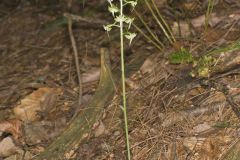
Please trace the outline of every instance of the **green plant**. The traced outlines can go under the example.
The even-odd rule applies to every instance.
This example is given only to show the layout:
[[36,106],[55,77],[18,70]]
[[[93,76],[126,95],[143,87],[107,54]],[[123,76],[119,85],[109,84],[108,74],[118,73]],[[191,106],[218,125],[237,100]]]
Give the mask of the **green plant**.
[[192,77],[197,77],[195,76],[202,77],[209,77],[210,74],[213,67],[218,63],[222,56],[221,54],[227,52],[231,53],[232,52],[238,50],[240,50],[240,42],[239,40],[237,41],[232,43],[224,47],[220,47],[211,51],[208,52],[203,56],[198,59],[193,60],[193,69],[191,73],[190,73]]
[[189,63],[193,62],[193,57],[189,50],[188,51],[185,47],[184,49],[182,46],[180,50],[170,54],[168,58],[169,62],[173,64],[178,64]]
[[210,16],[213,10],[214,3],[213,0],[208,0],[208,5],[207,10],[205,16],[205,30],[206,32],[209,24],[209,22]]
[[[113,27],[118,27],[120,32],[120,43],[121,61],[122,81],[122,90],[123,104],[122,111],[123,109],[124,119],[126,138],[127,154],[128,160],[132,159],[131,158],[130,149],[129,137],[128,132],[128,122],[127,115],[126,96],[125,77],[125,72],[124,53],[124,36],[129,40],[129,44],[131,44],[132,41],[136,35],[136,34],[129,31],[130,27],[131,29],[131,25],[135,19],[124,15],[123,8],[124,10],[124,6],[129,5],[134,9],[134,8],[137,4],[137,0],[119,0],[119,6],[115,5],[113,2],[113,0],[108,0],[109,4],[108,10],[112,15],[114,19],[114,22],[103,27],[107,32],[111,31]],[[127,26],[123,25],[126,24],[127,24]],[[125,33],[124,31],[125,28]]]
[[[153,39],[157,44],[160,48],[164,46],[163,44],[159,39],[156,34],[153,33],[153,32],[147,24],[143,19],[139,13],[135,10],[135,13],[140,20],[141,22],[147,30],[149,34],[150,34]],[[150,37],[151,40],[150,36],[148,39],[147,37],[148,41]],[[140,31],[140,33],[144,33],[142,32]],[[136,26],[135,28],[137,29]]]
[[202,77],[209,77],[211,70],[212,67],[215,63],[216,65],[216,58],[212,57],[214,56],[208,56],[206,55],[202,57],[197,60],[194,60],[193,63],[193,69],[191,73],[189,74],[193,77],[197,77],[195,76]]
[[234,42],[230,44],[229,44],[226,46],[217,48],[217,49],[207,52],[206,56],[207,54],[208,56],[211,55],[211,56],[214,55],[218,55],[224,52],[231,52],[236,50],[240,50],[240,40],[238,40]]
[[[162,31],[163,31],[164,35],[166,36],[168,40],[171,44],[175,42],[175,39],[169,27],[160,13],[155,2],[155,0],[151,0],[152,4],[154,8],[153,10],[149,2],[147,1],[149,0],[145,0],[145,2],[147,6],[151,12],[152,15]],[[154,10],[155,8],[155,12]]]
[[[143,5],[143,1],[144,2],[151,14],[153,18],[153,19],[163,33],[167,40],[170,44],[174,44],[176,41],[174,36],[170,28],[164,19],[156,5],[155,0],[143,0],[139,2],[142,2]],[[143,18],[143,16],[139,14],[135,9],[135,14],[141,22],[147,31],[148,34],[150,34],[150,36],[146,35],[142,29],[140,28],[135,24],[133,24],[133,25],[138,32],[140,33],[149,41],[161,51],[164,46],[164,44],[162,43],[160,38],[155,34],[153,30],[151,30],[147,23]]]
[[240,128],[240,126],[238,125],[233,125],[226,121],[222,121],[224,122],[218,122],[211,126],[214,128]]

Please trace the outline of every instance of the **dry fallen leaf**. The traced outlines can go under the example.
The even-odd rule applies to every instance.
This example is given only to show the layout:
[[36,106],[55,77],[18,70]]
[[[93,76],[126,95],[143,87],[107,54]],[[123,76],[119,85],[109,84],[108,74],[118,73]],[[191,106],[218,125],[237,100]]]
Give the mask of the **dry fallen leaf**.
[[200,133],[208,130],[212,128],[211,127],[207,122],[205,122],[201,124],[196,125],[198,126],[193,127],[193,131],[195,134],[199,134]]
[[144,74],[149,73],[153,71],[156,65],[156,62],[155,64],[152,58],[153,57],[150,57],[146,59],[140,69],[141,73]]
[[204,32],[203,37],[203,38],[207,43],[211,43],[216,41],[220,39],[225,33],[223,30],[217,29],[209,28]]
[[216,159],[218,156],[220,152],[219,145],[216,138],[214,137],[212,138],[210,138],[206,139],[201,147],[199,154],[199,158],[200,156],[202,160],[209,160]]
[[57,121],[38,121],[30,123],[26,123],[23,128],[25,135],[25,140],[28,145],[35,145],[39,143],[43,143],[44,142],[53,140],[57,136],[61,133],[66,126],[66,120],[63,116],[62,118],[54,119]]
[[11,119],[13,120],[7,120],[0,122],[0,132],[5,133],[9,133],[13,136],[14,140],[18,143],[20,143],[23,141],[19,139],[22,137],[22,123],[21,121],[16,119]]
[[201,142],[202,144],[202,142],[204,139],[205,138],[199,139],[196,137],[187,137],[183,139],[183,146],[185,146],[188,150],[193,151],[198,144],[199,143]]
[[11,137],[7,137],[3,139],[0,143],[0,157],[7,157],[20,152],[21,150],[20,148],[15,145]]
[[104,123],[100,121],[99,125],[97,127],[94,131],[94,133],[95,137],[99,137],[99,136],[103,135],[106,130],[106,128],[104,124],[102,124]]
[[189,91],[188,90],[188,95],[193,97],[201,94],[205,92],[205,89],[201,87],[198,87],[194,88]]
[[219,137],[218,137],[212,136],[214,137],[203,138],[205,137],[187,137],[183,139],[183,144],[186,148],[192,152],[195,152],[194,157],[194,159],[209,160],[216,159],[218,156],[220,152],[220,150]]
[[188,23],[183,21],[178,22],[180,23],[174,22],[172,27],[171,27],[173,31],[174,36],[175,35],[179,35],[180,32],[181,34],[181,36],[186,37],[190,35],[191,34],[190,27]]
[[57,99],[57,95],[61,94],[62,90],[59,88],[40,88],[23,99],[22,99],[19,105],[17,105],[14,109],[14,113],[16,117],[24,121],[34,121],[39,119],[40,118],[37,112],[49,113],[55,106],[56,101]]
[[100,68],[95,68],[91,70],[86,73],[83,73],[82,76],[82,83],[87,83],[99,80],[100,74]]

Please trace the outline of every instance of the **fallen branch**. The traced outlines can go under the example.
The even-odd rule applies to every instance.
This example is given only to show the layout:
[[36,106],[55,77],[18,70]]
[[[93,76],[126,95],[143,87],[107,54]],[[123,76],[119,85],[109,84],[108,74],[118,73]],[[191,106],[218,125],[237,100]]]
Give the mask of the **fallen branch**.
[[76,42],[73,34],[72,27],[72,19],[71,17],[67,17],[68,19],[68,26],[69,34],[71,41],[74,54],[75,62],[77,73],[78,80],[79,90],[79,106],[82,102],[82,84],[81,75],[79,61],[78,55],[78,51],[76,46]]

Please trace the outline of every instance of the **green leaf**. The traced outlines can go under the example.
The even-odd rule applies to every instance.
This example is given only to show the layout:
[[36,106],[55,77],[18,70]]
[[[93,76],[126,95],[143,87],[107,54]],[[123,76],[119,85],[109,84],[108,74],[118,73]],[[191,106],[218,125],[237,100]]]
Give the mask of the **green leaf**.
[[193,62],[193,57],[191,53],[186,49],[185,48],[181,48],[180,51],[175,52],[171,54],[170,55],[168,58],[170,63],[174,64],[178,64],[189,63]]

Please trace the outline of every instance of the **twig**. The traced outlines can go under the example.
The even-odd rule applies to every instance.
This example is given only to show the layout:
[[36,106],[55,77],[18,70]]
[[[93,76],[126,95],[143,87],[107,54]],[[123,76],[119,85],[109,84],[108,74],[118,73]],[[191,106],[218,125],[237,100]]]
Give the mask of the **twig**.
[[72,26],[72,21],[71,17],[68,17],[67,15],[68,21],[68,26],[69,34],[71,41],[73,49],[75,61],[76,68],[77,72],[79,87],[79,105],[81,104],[82,100],[82,86],[81,75],[79,62],[78,53],[76,45],[76,42],[73,35]]

